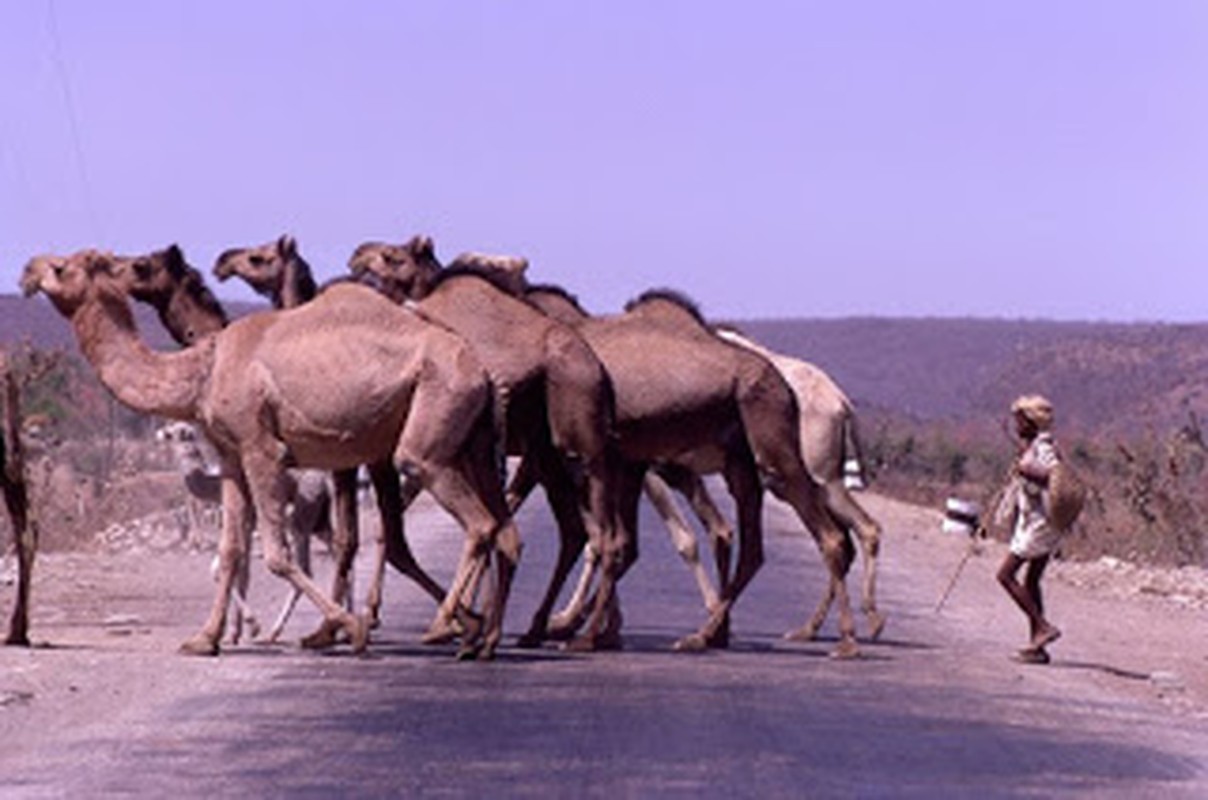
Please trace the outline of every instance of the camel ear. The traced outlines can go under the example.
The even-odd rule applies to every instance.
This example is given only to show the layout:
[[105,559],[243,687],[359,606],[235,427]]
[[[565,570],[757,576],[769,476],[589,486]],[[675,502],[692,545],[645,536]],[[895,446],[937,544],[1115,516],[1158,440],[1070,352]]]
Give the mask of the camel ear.
[[419,258],[434,258],[434,243],[432,237],[420,235],[416,235],[406,244],[406,250],[410,252],[412,256]]
[[277,248],[280,255],[284,258],[292,258],[296,253],[296,240],[290,234],[284,234],[279,239],[277,243]]
[[178,244],[174,243],[166,249],[166,256],[168,261],[173,264],[183,264],[184,260],[183,253]]

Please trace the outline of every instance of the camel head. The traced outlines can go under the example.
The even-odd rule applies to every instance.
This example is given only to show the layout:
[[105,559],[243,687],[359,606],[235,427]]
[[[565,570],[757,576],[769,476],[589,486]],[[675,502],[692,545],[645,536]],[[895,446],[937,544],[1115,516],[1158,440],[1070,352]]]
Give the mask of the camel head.
[[448,265],[448,269],[468,269],[490,273],[497,278],[496,284],[515,296],[522,297],[527,289],[528,285],[525,274],[530,262],[524,257],[467,252],[459,255]]
[[235,276],[240,277],[262,296],[272,298],[279,297],[284,288],[286,269],[290,262],[299,257],[296,240],[292,236],[283,235],[276,240],[259,246],[228,249],[220,255],[213,269],[213,273],[220,282]]
[[419,300],[426,296],[441,269],[441,265],[435,256],[433,239],[426,236],[416,236],[402,245],[393,245],[380,242],[367,242],[357,247],[349,262],[349,270],[357,279],[373,285],[397,303],[408,299]]
[[[116,257],[113,266],[114,273],[133,299],[151,305],[161,312],[161,320],[179,342],[186,345],[225,326],[228,321],[224,310],[205,283],[201,273],[187,263],[179,246],[174,243],[167,248],[144,255]],[[200,309],[200,313],[171,313],[174,309],[182,312],[186,308]],[[181,301],[184,294],[186,302]]]
[[80,307],[94,298],[99,285],[116,286],[112,268],[114,260],[112,254],[88,248],[68,256],[46,255],[35,256],[26,265],[20,283],[24,296],[30,297],[39,292],[45,294],[60,313],[71,319]]

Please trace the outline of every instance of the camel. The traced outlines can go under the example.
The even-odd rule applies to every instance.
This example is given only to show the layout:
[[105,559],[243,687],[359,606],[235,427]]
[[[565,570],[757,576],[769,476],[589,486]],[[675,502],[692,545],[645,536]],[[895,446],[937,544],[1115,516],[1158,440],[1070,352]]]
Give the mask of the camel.
[[168,422],[155,430],[155,440],[167,445],[174,465],[181,474],[186,491],[186,512],[189,529],[186,540],[189,547],[200,548],[203,544],[200,532],[205,517],[210,509],[219,508],[221,503],[221,479],[215,456],[208,457],[205,452],[208,446],[192,424],[180,422]]
[[[374,283],[385,295],[463,336],[483,363],[495,388],[500,442],[508,454],[521,455],[544,488],[559,528],[560,546],[555,568],[545,595],[519,644],[534,647],[551,635],[549,619],[559,593],[586,541],[611,538],[615,514],[613,500],[617,461],[611,441],[612,397],[606,372],[590,348],[574,330],[539,312],[491,279],[491,273],[465,265],[457,269],[441,267],[430,237],[416,236],[401,245],[367,241],[355,249],[348,266],[355,277]],[[585,485],[585,494],[577,480],[580,469]]]
[[[216,260],[213,273],[220,282],[238,276],[278,309],[292,308],[314,299],[319,290],[310,266],[300,253],[294,236],[283,235],[276,240],[259,246],[227,249]],[[400,490],[398,474],[388,464],[380,464],[372,472],[383,520],[377,539],[377,548],[366,603],[366,612],[373,627],[379,625],[385,565],[388,561],[404,575],[412,579],[439,604],[445,599],[445,590],[417,563],[405,535],[401,514],[421,491],[416,481],[404,481]],[[353,551],[338,559],[344,573],[350,572],[356,545],[354,541],[346,546]],[[336,579],[337,591],[350,584],[351,577],[338,574]],[[323,641],[329,632],[320,630],[310,641]],[[499,268],[507,268],[507,262],[499,261]],[[337,486],[348,484],[337,477]]]
[[[113,266],[127,295],[154,308],[164,329],[182,346],[190,346],[201,337],[217,332],[228,325],[229,317],[205,283],[200,272],[188,264],[180,247],[175,245],[143,255],[116,258]],[[289,502],[289,533],[295,556],[304,573],[311,576],[310,535],[319,535],[338,559],[358,526],[354,500],[337,496],[335,530],[329,521],[333,492],[322,473],[309,474],[291,470]],[[161,427],[166,439],[174,442],[174,453],[185,460],[180,465],[190,497],[218,504],[221,481],[214,461],[196,457],[206,441],[192,427],[183,425]],[[259,622],[246,600],[250,564],[242,563],[234,594],[236,611],[230,637],[232,643],[239,643],[245,619],[255,639],[259,634]],[[285,599],[265,641],[277,641],[301,595],[294,589]],[[304,645],[320,648],[331,640],[326,634],[303,638]],[[345,485],[337,475],[332,485]],[[313,516],[320,513],[327,515],[320,521]],[[337,580],[337,590],[344,585]]]
[[[616,386],[618,426],[624,443],[627,405],[626,391],[640,393],[649,386],[651,366],[642,362],[640,346],[628,351],[619,344],[625,340],[622,327],[634,326],[633,343],[646,341],[650,353],[675,353],[682,348],[690,348],[691,344],[657,343],[666,331],[657,331],[660,325],[666,326],[669,316],[705,350],[702,354],[685,354],[678,356],[684,360],[680,370],[717,370],[709,365],[708,354],[724,363],[737,348],[715,336],[692,303],[674,292],[659,291],[649,292],[630,304],[627,313],[611,320],[593,318],[584,311],[573,295],[558,286],[529,285],[525,293],[529,301],[546,313],[580,327],[583,336],[597,349]],[[779,488],[772,483],[773,492],[788,498],[818,544],[830,575],[827,597],[835,597],[840,603],[840,622],[841,638],[834,652],[838,658],[858,654],[844,580],[850,566],[852,547],[845,530],[836,523],[848,524],[832,512],[823,515],[824,521],[819,521],[819,504],[829,498],[802,462],[800,439],[795,435],[790,437],[796,446],[797,464],[788,454],[780,453],[776,457],[789,464],[790,481]],[[725,586],[731,533],[698,476],[690,472],[702,473],[701,465],[691,463],[692,469],[686,475],[682,469],[675,482],[675,488],[686,495],[699,516],[712,536],[718,572],[723,584],[722,597],[727,598]],[[759,517],[754,510],[743,511],[743,505],[751,501],[742,499],[742,484],[727,478],[727,484],[738,506],[739,518],[739,534],[743,540],[760,532],[754,524]],[[763,398],[767,407],[761,413],[768,413],[778,406],[787,405],[796,429],[800,429],[801,421],[796,412],[796,402],[784,399],[783,390],[793,391],[781,376],[778,382],[764,376],[765,382],[777,388],[773,398]],[[592,577],[592,571],[600,557],[599,553],[587,552],[588,563],[580,579],[579,589],[562,614],[575,615]],[[716,643],[701,636],[713,630],[713,636],[725,643],[725,627],[706,625],[698,635],[681,640],[675,647],[693,649]],[[762,439],[760,446],[776,450],[778,442],[767,435],[768,425],[761,423]],[[738,364],[745,364],[751,356],[762,365],[775,367],[761,356],[747,350],[747,355],[737,355]],[[647,480],[646,489],[653,499],[667,490]],[[668,520],[666,508],[674,508],[668,497],[657,501],[656,508]],[[631,317],[631,312],[644,307],[646,320]],[[676,547],[687,562],[691,560],[692,550]],[[520,482],[508,492],[523,493],[529,489]],[[709,595],[702,590],[707,608],[713,610]],[[728,593],[728,604],[738,597],[732,588]],[[686,523],[679,518],[673,524],[686,529]],[[807,473],[804,481],[798,472],[798,464]],[[806,500],[792,498],[795,492],[805,495]],[[666,475],[668,465],[665,461],[660,469]],[[765,455],[760,463],[774,463]],[[741,587],[741,580],[737,574],[733,581]],[[783,424],[776,421],[776,413],[772,413],[773,424]],[[743,369],[754,370],[748,363]],[[744,523],[749,532],[744,534]]]
[[[800,413],[798,428],[802,455],[807,469],[816,482],[824,487],[826,506],[841,524],[853,531],[862,553],[865,567],[861,607],[869,624],[869,639],[876,640],[883,631],[887,619],[877,610],[875,598],[876,570],[881,538],[881,526],[859,503],[848,489],[849,465],[859,466],[859,443],[854,405],[827,373],[809,362],[772,351],[729,326],[718,326],[713,329],[721,338],[757,353],[770,361],[785,379],[796,398]],[[832,583],[813,616],[800,628],[785,634],[788,639],[807,640],[815,638],[828,613],[835,596]],[[857,474],[859,485],[863,485],[863,478]]]
[[[220,576],[214,604],[202,629],[181,646],[185,654],[217,654],[252,511],[268,569],[303,591],[328,622],[347,631],[354,653],[366,650],[368,624],[327,597],[293,562],[283,535],[286,469],[297,465],[335,471],[392,459],[414,477],[461,523],[467,538],[451,589],[428,632],[440,635],[461,625],[464,634],[459,656],[491,658],[499,641],[503,612],[521,545],[498,479],[489,378],[468,346],[456,336],[383,299],[371,289],[350,284],[335,286],[299,308],[249,315],[184,350],[167,354],[153,351],[140,338],[127,297],[113,271],[113,254],[88,249],[67,257],[38,255],[27,264],[20,283],[27,298],[41,291],[72,327],[82,352],[114,397],[136,411],[198,423],[218,452],[223,466],[223,521]],[[459,602],[478,590],[493,554],[497,557],[495,578],[482,620]],[[322,384],[323,379],[338,374],[341,381]]]

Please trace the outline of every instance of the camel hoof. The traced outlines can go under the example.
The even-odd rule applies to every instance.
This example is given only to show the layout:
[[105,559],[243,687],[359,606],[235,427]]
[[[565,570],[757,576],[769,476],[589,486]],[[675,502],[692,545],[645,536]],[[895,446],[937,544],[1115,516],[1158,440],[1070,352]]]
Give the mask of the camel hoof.
[[362,654],[366,652],[369,640],[369,623],[363,618],[356,615],[350,615],[350,620],[345,622],[345,627],[349,634],[351,647],[354,654]]
[[843,637],[829,655],[832,659],[841,660],[849,660],[858,658],[860,654],[858,646],[853,637]]
[[219,652],[219,646],[216,639],[205,634],[198,634],[182,643],[179,649],[180,653],[185,655],[202,656],[216,656]]
[[586,621],[586,614],[568,614],[564,612],[553,616],[548,623],[546,635],[550,639],[558,641],[570,641]]
[[708,648],[708,643],[705,637],[699,633],[695,633],[684,637],[675,642],[672,649],[676,652],[698,653],[705,652]]
[[887,617],[877,612],[869,612],[868,619],[870,627],[868,636],[871,641],[878,641],[883,632],[887,622]]
[[483,648],[481,644],[476,642],[470,642],[462,645],[458,650],[455,657],[459,661],[468,661],[478,659]]
[[720,649],[728,649],[730,641],[730,621],[728,615],[722,624],[711,634],[705,637],[706,644],[709,648]]
[[326,623],[323,623],[315,632],[303,637],[300,641],[300,645],[303,649],[316,650],[328,649],[336,644],[336,630]]
[[622,637],[617,633],[612,634],[590,635],[578,636],[566,642],[563,647],[567,652],[591,652],[622,649]]
[[811,625],[807,625],[785,633],[782,637],[786,640],[801,642],[805,642],[815,640],[817,633],[817,628]]
[[452,625],[434,626],[429,628],[421,637],[421,643],[425,645],[436,645],[445,644],[454,641],[460,635],[458,629]]

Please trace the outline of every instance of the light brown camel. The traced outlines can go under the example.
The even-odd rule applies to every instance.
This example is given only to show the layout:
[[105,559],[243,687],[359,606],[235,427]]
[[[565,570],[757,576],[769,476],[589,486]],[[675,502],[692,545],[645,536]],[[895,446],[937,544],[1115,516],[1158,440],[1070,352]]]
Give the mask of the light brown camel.
[[[366,600],[366,611],[372,627],[380,622],[385,563],[389,562],[400,572],[414,581],[439,604],[444,601],[446,592],[418,563],[405,536],[402,514],[422,489],[416,481],[404,481],[400,489],[399,475],[390,462],[369,466],[381,515],[374,564]],[[239,276],[277,309],[292,308],[314,299],[319,290],[309,263],[302,256],[293,236],[283,235],[276,240],[259,246],[227,249],[216,261],[212,272],[220,282]],[[351,584],[351,570],[358,542],[352,541],[343,546],[338,560],[335,595]],[[322,629],[308,639],[312,643],[326,641],[332,631]],[[349,476],[334,476],[337,487],[351,485]],[[351,504],[351,500],[341,498],[338,502]]]
[[[355,277],[372,282],[385,294],[398,302],[410,303],[417,313],[460,334],[472,347],[489,374],[495,389],[501,441],[509,454],[522,455],[544,488],[559,527],[560,551],[547,591],[520,643],[532,647],[550,635],[549,618],[561,588],[587,540],[611,538],[615,515],[614,493],[618,458],[611,441],[612,397],[605,370],[588,345],[573,329],[539,312],[490,279],[487,272],[470,267],[442,269],[430,238],[417,235],[403,245],[369,242],[357,247],[348,266]],[[585,484],[585,492],[575,479],[580,470]]]
[[[859,503],[845,485],[846,465],[851,459],[859,463],[859,444],[854,406],[842,390],[827,373],[809,362],[772,351],[732,327],[718,326],[714,330],[722,338],[758,353],[769,360],[786,380],[796,398],[800,413],[798,428],[802,455],[806,466],[814,480],[824,487],[826,506],[839,522],[854,532],[864,560],[862,607],[869,625],[869,637],[875,640],[882,633],[886,619],[877,609],[875,597],[876,570],[881,538],[881,526]],[[834,597],[832,582],[814,614],[804,626],[786,634],[786,638],[805,640],[814,638],[827,616]]]
[[[176,244],[144,255],[116,257],[112,267],[127,295],[154,308],[166,329],[181,346],[190,346],[201,337],[217,332],[228,325],[229,317],[207,286],[200,272],[188,264],[181,249]],[[354,497],[344,498],[337,489],[328,487],[325,473],[291,469],[287,502],[290,540],[299,566],[307,576],[311,575],[310,536],[320,536],[339,560],[356,536],[357,521]],[[193,439],[173,443],[176,456],[185,455],[184,476],[187,489],[192,497],[213,495],[213,502],[220,502],[221,481],[216,463],[197,463],[192,456],[201,443]],[[251,564],[242,562],[233,595],[236,611],[230,633],[230,642],[239,643],[245,621],[255,639],[261,626],[246,599]],[[275,642],[286,625],[301,594],[294,588],[285,599],[265,640]],[[162,429],[171,443],[177,435],[193,437],[196,429],[166,426]],[[326,631],[322,636],[304,637],[303,644],[316,647],[331,643]],[[356,477],[338,475],[331,481],[334,488]],[[343,587],[337,575],[336,590]]]
[[[617,394],[618,428],[626,456],[651,464],[677,464],[699,474],[722,468],[739,512],[740,562],[735,577],[729,580],[730,542],[724,521],[705,523],[712,532],[723,599],[701,632],[678,643],[687,649],[726,642],[725,615],[761,560],[758,492],[754,491],[745,455],[753,455],[770,488],[793,506],[818,543],[830,575],[828,593],[839,599],[841,640],[834,654],[843,658],[857,653],[845,579],[853,555],[850,539],[823,508],[824,493],[802,463],[798,436],[799,418],[790,387],[766,359],[717,339],[691,303],[675,293],[652,292],[632,303],[625,314],[611,318],[590,318],[570,294],[557,287],[529,286],[525,297],[547,314],[575,324],[607,366]],[[675,487],[689,496],[696,510],[720,517],[698,476],[680,471]],[[707,404],[708,397],[717,403],[732,391],[729,418]],[[693,445],[695,435],[715,429],[717,439]],[[629,514],[631,533],[636,525],[636,509],[621,508]],[[526,493],[522,474],[510,492]],[[573,599],[565,614],[577,612]],[[667,414],[676,423],[662,422]],[[791,428],[784,428],[787,413]],[[623,501],[637,503],[623,494]]]
[[[253,506],[268,568],[305,592],[327,621],[345,628],[357,653],[367,645],[367,624],[328,598],[293,562],[283,536],[285,469],[296,465],[339,471],[392,458],[410,473],[461,523],[468,537],[452,588],[429,632],[440,635],[458,622],[466,629],[461,654],[492,655],[500,635],[503,610],[519,550],[519,536],[507,513],[497,474],[488,378],[470,349],[458,338],[357,285],[336,285],[312,302],[291,310],[250,315],[176,353],[154,353],[140,339],[126,295],[112,273],[113,256],[97,251],[83,251],[70,257],[38,256],[27,264],[21,283],[27,297],[42,291],[72,326],[82,351],[116,399],[140,412],[199,422],[222,459],[224,508],[219,587],[208,621],[182,648],[186,653],[217,653],[237,567],[244,556],[245,530]],[[477,590],[493,552],[498,556],[496,577],[482,625],[458,601]]]

